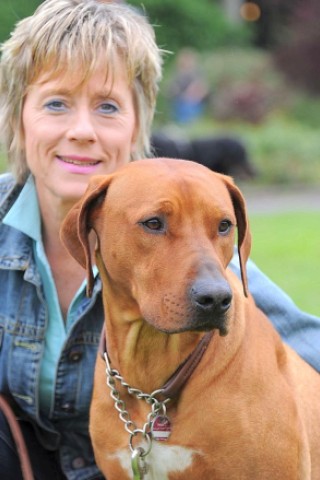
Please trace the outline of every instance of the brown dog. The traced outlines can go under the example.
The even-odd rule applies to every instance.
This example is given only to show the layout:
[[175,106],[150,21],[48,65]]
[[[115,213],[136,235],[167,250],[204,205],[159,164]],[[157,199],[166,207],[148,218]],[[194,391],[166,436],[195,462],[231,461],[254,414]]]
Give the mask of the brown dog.
[[[266,317],[259,311],[248,293],[245,266],[250,250],[250,236],[243,197],[231,179],[192,162],[164,159],[135,161],[112,175],[93,178],[84,197],[70,212],[63,227],[62,238],[72,254],[88,271],[89,294],[93,283],[89,234],[92,229],[97,237],[96,260],[103,283],[107,355],[97,358],[91,414],[90,428],[97,463],[108,480],[142,479],[151,480],[320,480],[320,376],[283,343]],[[233,254],[236,225],[238,230],[238,246],[242,275],[242,283],[227,268]],[[106,363],[108,384],[111,392],[106,385]]]

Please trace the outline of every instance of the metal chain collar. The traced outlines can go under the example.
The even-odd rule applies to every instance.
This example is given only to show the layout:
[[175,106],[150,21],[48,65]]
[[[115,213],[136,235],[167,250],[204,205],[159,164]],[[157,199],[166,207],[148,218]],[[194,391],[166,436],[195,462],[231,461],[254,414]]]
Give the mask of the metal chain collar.
[[[170,398],[168,398],[163,401],[159,401],[156,396],[162,393],[164,389],[158,389],[149,394],[147,394],[136,388],[131,387],[124,380],[117,370],[111,368],[110,362],[107,354],[105,351],[104,356],[106,364],[106,368],[107,384],[110,389],[110,395],[114,402],[115,409],[119,412],[119,417],[125,425],[125,430],[130,434],[129,445],[131,452],[135,451],[133,444],[133,438],[139,434],[140,434],[147,440],[147,451],[141,449],[140,457],[144,457],[150,453],[152,446],[152,433],[151,429],[153,420],[161,413],[162,415],[166,415],[166,404],[169,402]],[[125,401],[121,400],[119,391],[116,388],[116,379],[120,382],[122,386],[126,388],[129,394],[134,396],[138,399],[144,400],[144,401],[151,406],[151,410],[147,417],[147,420],[142,428],[137,428],[136,424],[132,421],[129,413],[126,409]]]

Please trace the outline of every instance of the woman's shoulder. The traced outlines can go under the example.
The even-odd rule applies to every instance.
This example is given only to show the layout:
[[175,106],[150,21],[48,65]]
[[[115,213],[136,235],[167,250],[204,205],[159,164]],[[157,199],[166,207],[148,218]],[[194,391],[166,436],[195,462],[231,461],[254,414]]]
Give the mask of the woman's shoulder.
[[6,213],[14,202],[21,190],[23,186],[18,184],[17,183],[14,177],[11,173],[4,173],[0,175],[0,221]]
[[3,173],[1,174],[0,175],[0,195],[4,194],[11,190],[16,184],[16,182],[14,176],[10,173]]

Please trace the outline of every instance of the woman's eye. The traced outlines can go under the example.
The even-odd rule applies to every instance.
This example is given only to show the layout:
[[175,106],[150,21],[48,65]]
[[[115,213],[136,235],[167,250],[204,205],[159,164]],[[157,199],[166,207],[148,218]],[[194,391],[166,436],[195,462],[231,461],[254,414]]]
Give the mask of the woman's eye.
[[229,220],[222,220],[219,225],[219,234],[223,235],[227,235],[230,231],[232,227],[232,222]]
[[66,106],[64,102],[60,100],[53,100],[46,103],[45,106],[47,109],[58,112],[64,111],[66,108]]
[[161,219],[157,217],[154,217],[141,222],[140,222],[143,227],[148,230],[155,232],[163,232],[164,230],[164,223]]
[[104,103],[102,103],[99,107],[99,111],[103,113],[104,114],[110,115],[111,114],[117,113],[119,109],[118,108],[115,104],[108,102]]

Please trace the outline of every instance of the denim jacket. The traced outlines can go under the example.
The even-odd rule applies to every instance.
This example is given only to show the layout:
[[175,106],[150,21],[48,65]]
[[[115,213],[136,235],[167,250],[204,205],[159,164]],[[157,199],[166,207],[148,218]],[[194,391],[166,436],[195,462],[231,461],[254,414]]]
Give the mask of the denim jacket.
[[0,176],[0,364],[0,392],[6,394],[15,407],[18,416],[31,420],[35,426],[40,440],[44,447],[51,450],[58,449],[62,468],[69,480],[89,480],[103,478],[95,465],[93,454],[88,432],[88,413],[92,390],[93,372],[103,319],[100,278],[96,279],[92,297],[83,299],[78,307],[77,318],[65,342],[60,358],[55,381],[55,394],[53,407],[48,419],[40,415],[38,399],[38,384],[40,364],[44,348],[44,336],[47,323],[47,310],[40,277],[34,259],[31,239],[17,230],[2,223],[3,218],[21,191],[21,187],[17,186],[10,174]]
[[[281,336],[283,341],[296,351],[303,359],[320,373],[320,318],[300,310],[288,295],[272,281],[258,269],[256,265],[249,259],[246,266],[248,278],[249,290],[254,299],[256,304],[267,316]],[[229,266],[240,278],[240,269],[237,255],[234,256]]]
[[[18,416],[30,418],[35,425],[42,444],[49,449],[59,449],[62,469],[69,480],[90,480],[101,478],[94,462],[92,450],[88,434],[88,413],[92,387],[94,363],[103,319],[100,279],[96,279],[92,297],[84,300],[78,307],[78,319],[74,324],[65,342],[60,359],[56,380],[54,405],[48,419],[40,415],[38,401],[38,384],[40,363],[44,348],[44,335],[47,323],[47,311],[44,299],[40,276],[33,259],[31,240],[19,231],[2,223],[3,218],[17,197],[21,189],[15,183],[10,174],[0,176],[0,386],[0,390],[15,402]],[[250,260],[247,265],[250,290],[259,306],[269,317],[284,339],[288,343],[313,366],[320,371],[320,320],[299,310],[287,295],[265,276]],[[239,275],[239,267],[235,256],[231,263],[231,268]]]

